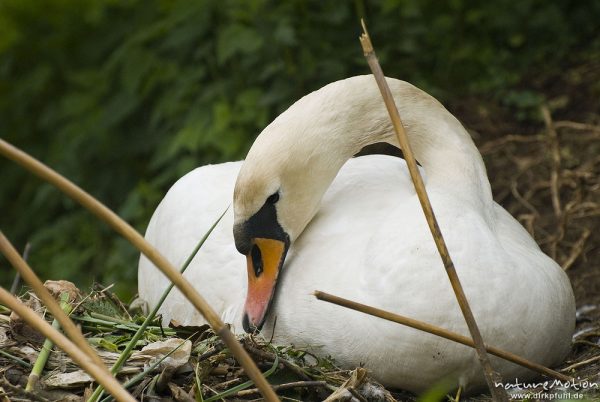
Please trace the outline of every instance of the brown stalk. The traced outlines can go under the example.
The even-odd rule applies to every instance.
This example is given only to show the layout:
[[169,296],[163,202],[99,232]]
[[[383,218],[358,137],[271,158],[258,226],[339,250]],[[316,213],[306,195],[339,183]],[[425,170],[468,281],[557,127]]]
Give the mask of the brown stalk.
[[[297,388],[310,388],[318,387],[327,388],[327,381],[295,381],[297,382],[286,383],[273,386],[276,390],[280,391]],[[234,395],[238,397],[247,397],[258,393],[258,389],[249,389],[240,391]]]
[[558,136],[548,107],[542,105],[541,111],[546,127],[552,154],[552,169],[550,178],[552,203],[555,215],[558,220],[561,217],[562,213],[560,198],[560,191],[561,185],[559,172],[561,163],[560,149],[558,140]]
[[458,302],[474,342],[478,357],[483,369],[487,384],[494,401],[508,401],[508,397],[504,389],[493,384],[501,382],[500,375],[494,371],[488,358],[482,337],[457,274],[432,208],[421,176],[393,97],[379,63],[365,25],[364,20],[361,20],[363,31],[360,40],[365,56],[377,83],[389,114],[401,148],[404,154],[413,183],[430,229]]
[[579,239],[575,243],[572,248],[569,256],[565,262],[562,265],[563,271],[567,271],[573,264],[582,253],[584,249],[587,240],[591,233],[589,229],[583,227],[583,231]]
[[[561,370],[561,371],[566,372],[570,371],[575,369],[600,360],[600,355],[598,355],[590,358],[573,364]],[[592,343],[592,345],[597,346],[596,344]]]
[[[317,290],[314,294],[317,299],[341,306],[397,323],[422,331],[468,346],[474,348],[475,346],[472,339],[462,335],[428,323],[393,313],[346,299]],[[557,379],[561,381],[570,382],[572,378],[539,364],[532,362],[517,355],[492,346],[484,345],[487,352],[503,359],[527,368],[549,377]]]
[[[5,389],[9,391],[12,395],[15,401],[17,396],[18,396],[27,401],[44,402],[50,402],[49,400],[43,397],[34,391],[35,392],[26,391],[23,387],[16,385],[11,384],[6,378],[0,378],[0,390]],[[9,394],[7,394],[0,392],[0,401],[5,402],[11,402],[8,398]]]
[[32,157],[3,140],[0,138],[0,154],[13,161],[54,186],[86,208],[124,237],[146,256],[156,267],[162,271],[203,316],[228,347],[267,401],[279,401],[279,399],[254,362],[245,351],[232,333],[206,301],[170,262],[149,243],[132,227],[117,215],[89,194],[58,173]]
[[79,350],[77,346],[35,313],[35,312],[27,307],[16,298],[3,288],[0,287],[0,302],[8,307],[47,338],[51,339],[57,346],[70,356],[74,362],[84,369],[114,397],[119,401],[135,402],[136,401],[108,371],[102,368],[86,354]]
[[20,255],[0,229],[0,251],[15,268],[28,285],[32,288],[34,292],[41,300],[61,326],[73,343],[91,359],[96,364],[108,374],[109,372],[103,362],[86,340],[79,329],[61,308],[57,302],[34,272]]

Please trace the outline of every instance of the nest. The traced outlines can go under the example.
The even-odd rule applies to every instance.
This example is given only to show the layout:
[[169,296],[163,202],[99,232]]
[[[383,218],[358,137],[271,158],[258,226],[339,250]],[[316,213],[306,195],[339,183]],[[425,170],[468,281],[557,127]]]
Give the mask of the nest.
[[[173,321],[168,327],[163,327],[158,317],[146,330],[135,351],[118,373],[118,379],[123,383],[129,383],[129,390],[136,398],[146,400],[206,401],[219,400],[260,400],[260,394],[246,376],[242,369],[221,340],[208,326],[184,327]],[[365,369],[343,370],[337,367],[333,359],[314,355],[308,351],[290,346],[276,347],[260,337],[245,335],[238,338],[279,393],[295,400],[326,400],[330,401],[363,400],[396,401],[395,397],[381,385],[369,378]],[[30,371],[38,356],[44,339],[17,316],[6,311],[0,317],[0,349],[4,352],[0,357],[0,400],[70,401],[86,400],[93,393],[92,378],[61,351],[52,352],[46,364],[43,376],[38,379],[32,392],[25,391]],[[139,311],[131,312],[108,289],[93,292],[81,298],[71,317],[80,325],[88,341],[94,346],[107,366],[111,367],[144,318]],[[35,295],[28,293],[20,298],[41,315],[44,311]]]
[[[600,252],[600,125],[565,121],[553,121],[548,110],[543,109],[545,126],[533,133],[504,135],[478,140],[480,150],[485,160],[496,200],[523,224],[546,253],[556,260],[570,277],[577,299],[577,330],[573,337],[572,353],[559,370],[575,378],[600,384]],[[121,370],[117,378],[123,382],[138,378],[129,389],[138,399],[187,401],[202,400],[261,400],[260,395],[218,337],[208,327],[182,327],[176,323],[164,328],[157,319],[146,331],[133,356]],[[288,400],[369,401],[416,400],[413,395],[397,390],[387,390],[371,378],[364,369],[344,370],[337,367],[334,358],[318,356],[292,346],[276,347],[257,337],[244,336],[239,339],[276,387],[278,394]],[[24,391],[25,384],[43,341],[37,332],[6,310],[0,310],[0,394],[0,400],[79,400],[89,397],[93,389],[92,379],[60,351],[53,352],[33,393]],[[131,311],[106,289],[96,289],[81,300],[72,316],[81,326],[90,343],[94,345],[107,365],[111,365],[142,321],[139,311]],[[20,298],[42,313],[43,309],[34,296],[27,294]],[[582,394],[593,399],[600,395],[597,389],[591,389]],[[540,389],[526,389],[533,398]],[[482,395],[476,400],[490,400]]]

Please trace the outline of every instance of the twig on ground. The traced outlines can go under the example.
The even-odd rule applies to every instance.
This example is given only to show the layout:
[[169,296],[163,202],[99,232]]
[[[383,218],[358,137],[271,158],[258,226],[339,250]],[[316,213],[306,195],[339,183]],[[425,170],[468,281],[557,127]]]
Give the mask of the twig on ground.
[[547,106],[542,106],[541,111],[546,127],[547,133],[551,147],[552,159],[552,167],[550,180],[551,184],[552,205],[553,205],[555,215],[558,220],[562,215],[562,211],[560,197],[560,189],[561,185],[559,172],[560,172],[561,161],[559,144],[558,140],[558,136],[553,123],[550,112]]
[[[310,381],[311,379],[302,369],[293,363],[283,358],[279,357],[279,362],[291,371],[296,375],[305,381]],[[267,360],[274,361],[276,358],[276,354],[262,350],[254,347],[250,345],[246,344],[244,346],[246,350],[253,355],[261,358]]]
[[540,218],[540,214],[534,206],[523,196],[522,196],[518,190],[518,183],[515,181],[513,181],[510,186],[512,195],[514,196],[516,200],[520,202],[520,203],[530,211],[531,211],[536,218]]
[[507,144],[516,142],[519,143],[526,143],[543,141],[545,136],[539,135],[507,135],[492,141],[487,142],[479,148],[480,153],[484,155],[500,149]]
[[[326,387],[328,386],[327,382],[323,381],[296,381],[298,382],[285,383],[287,384],[274,385],[273,387],[275,391],[281,391],[289,389],[307,387],[305,388],[314,387]],[[245,397],[253,395],[259,392],[257,388],[252,388],[254,389],[243,390],[232,396]]]
[[554,123],[555,128],[559,129],[560,128],[569,128],[577,130],[587,131],[591,131],[600,132],[600,126],[595,125],[576,122],[570,121],[559,121]]
[[355,388],[351,387],[348,387],[347,390],[351,393],[353,397],[361,402],[368,402],[368,400],[358,392]]
[[582,233],[580,237],[576,242],[571,249],[571,251],[569,256],[562,265],[563,270],[568,270],[582,253],[584,249],[587,240],[591,233],[589,229],[584,228]]
[[21,386],[16,386],[12,384],[4,378],[0,378],[0,387],[5,388],[15,395],[19,395],[29,401],[42,402],[50,402],[49,400],[39,395],[35,392],[31,392],[24,390]]
[[588,364],[595,362],[600,360],[600,355],[598,355],[591,358],[573,364],[560,370],[560,371],[565,372],[569,371]]

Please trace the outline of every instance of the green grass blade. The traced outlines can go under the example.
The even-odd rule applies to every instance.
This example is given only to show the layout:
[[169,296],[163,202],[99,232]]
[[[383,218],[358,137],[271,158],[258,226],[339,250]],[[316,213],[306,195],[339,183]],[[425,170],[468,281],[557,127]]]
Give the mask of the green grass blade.
[[20,365],[31,370],[32,366],[30,363],[23,360],[18,357],[14,356],[7,352],[0,349],[0,355],[1,355],[9,359],[14,361]]
[[[171,283],[163,293],[155,307],[148,315],[119,357],[110,370],[114,375],[119,371],[123,364],[128,359],[137,343],[141,338],[146,328],[154,318],[162,305],[175,285]],[[222,219],[229,208],[229,205],[204,235],[189,256],[181,268],[180,272],[184,272],[210,235]],[[95,402],[103,395],[103,388],[99,385],[90,397],[87,402]]]

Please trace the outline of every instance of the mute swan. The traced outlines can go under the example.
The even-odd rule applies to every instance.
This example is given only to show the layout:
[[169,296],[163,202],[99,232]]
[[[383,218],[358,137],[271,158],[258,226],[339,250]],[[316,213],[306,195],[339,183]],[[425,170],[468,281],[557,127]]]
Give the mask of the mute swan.
[[[175,266],[181,266],[200,238],[233,199],[233,205],[184,274],[234,330],[261,328],[269,338],[274,330],[275,343],[310,347],[323,354],[333,355],[339,364],[348,367],[364,364],[382,384],[420,392],[447,375],[471,391],[485,385],[474,350],[438,337],[316,300],[310,293],[318,289],[424,321],[467,335],[468,331],[426,223],[403,160],[381,155],[350,158],[364,146],[380,141],[398,145],[373,76],[360,76],[334,82],[300,99],[259,134],[245,161],[200,167],[183,177],[171,188],[149,222],[146,236]],[[406,82],[388,78],[416,157],[424,170],[427,191],[485,342],[549,366],[559,363],[569,350],[575,315],[574,299],[569,280],[560,267],[542,252],[527,232],[508,212],[494,202],[482,158],[463,126],[434,98]],[[139,266],[139,296],[154,305],[167,284],[167,279],[142,256]],[[162,317],[190,325],[205,322],[179,292],[174,291],[161,308]],[[533,374],[518,366],[492,357],[493,363],[506,379],[527,379]],[[247,274],[243,255],[247,255]],[[276,299],[270,303],[276,287]]]

